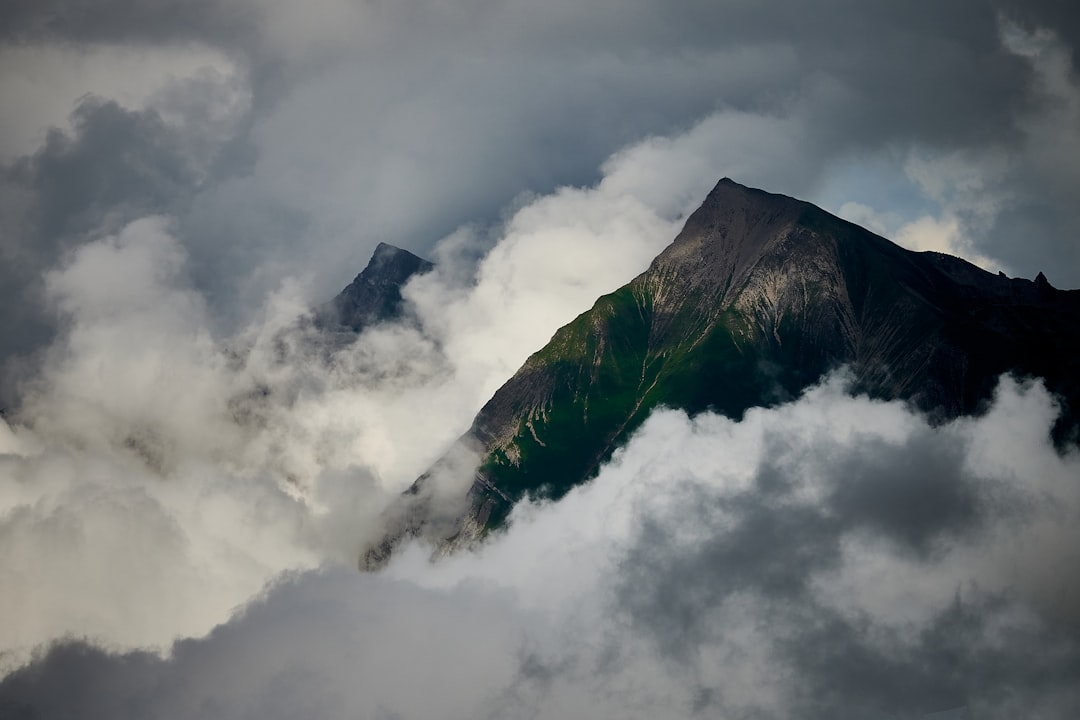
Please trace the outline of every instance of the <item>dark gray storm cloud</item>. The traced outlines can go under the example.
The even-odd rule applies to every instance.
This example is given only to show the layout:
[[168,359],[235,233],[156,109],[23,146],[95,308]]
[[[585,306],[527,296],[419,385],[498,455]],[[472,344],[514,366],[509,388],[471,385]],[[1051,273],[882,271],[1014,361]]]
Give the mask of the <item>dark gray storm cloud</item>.
[[[117,230],[133,220],[146,215],[179,211],[197,188],[199,177],[198,157],[180,133],[166,125],[155,110],[130,111],[102,98],[88,97],[81,100],[71,115],[73,131],[51,130],[40,150],[1,169],[4,201],[0,207],[0,306],[4,308],[5,330],[0,339],[0,356],[10,358],[38,348],[42,342],[50,339],[54,319],[45,309],[43,273],[55,265],[63,253],[92,239]],[[6,392],[3,400],[11,403],[12,397]]]
[[30,197],[22,208],[15,208],[17,235],[10,240],[34,240],[13,245],[12,250],[35,252],[52,261],[58,253],[57,246],[75,246],[87,234],[111,230],[143,215],[179,210],[199,180],[199,169],[180,132],[167,126],[155,110],[131,111],[103,98],[90,97],[81,100],[71,117],[75,130],[70,134],[55,129],[49,132],[44,146],[31,157],[23,158],[6,168],[6,183]]
[[144,43],[197,41],[225,45],[235,41],[238,34],[250,28],[258,14],[257,5],[225,2],[218,0],[109,0],[102,2],[87,0],[48,0],[42,3],[31,0],[11,0],[0,12],[0,37],[10,42],[28,43],[53,41],[83,43],[110,42],[129,42]]

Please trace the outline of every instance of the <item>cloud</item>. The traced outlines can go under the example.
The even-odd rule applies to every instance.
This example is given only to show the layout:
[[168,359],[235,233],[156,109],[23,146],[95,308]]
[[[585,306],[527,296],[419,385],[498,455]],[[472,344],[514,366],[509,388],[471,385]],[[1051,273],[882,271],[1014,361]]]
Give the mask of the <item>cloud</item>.
[[[125,0],[103,3],[13,3],[5,8],[2,54],[9,75],[30,66],[40,79],[12,86],[33,101],[21,102],[4,90],[19,115],[0,147],[22,146],[14,136],[60,124],[73,99],[89,91],[141,118],[138,132],[117,112],[43,140],[64,138],[73,151],[63,169],[34,162],[35,151],[8,163],[33,165],[36,180],[12,179],[3,195],[50,209],[49,222],[29,229],[16,219],[2,222],[4,244],[40,260],[20,266],[20,274],[33,278],[73,244],[102,236],[93,223],[111,217],[110,233],[144,214],[175,214],[174,234],[187,249],[198,289],[206,296],[216,322],[234,331],[248,322],[284,279],[302,269],[310,275],[304,294],[321,301],[359,269],[377,242],[388,241],[423,253],[464,224],[499,225],[506,207],[524,193],[550,194],[561,186],[594,186],[605,158],[651,137],[658,143],[711,125],[709,144],[726,152],[678,156],[657,166],[675,186],[706,170],[709,185],[721,176],[820,202],[834,209],[855,201],[886,214],[897,212],[898,192],[869,193],[869,187],[916,192],[907,173],[910,157],[963,158],[984,177],[983,192],[1008,201],[989,222],[969,223],[968,208],[928,195],[900,213],[890,232],[928,217],[938,230],[960,223],[958,233],[932,233],[936,241],[1028,276],[1052,267],[1056,284],[1072,285],[1080,275],[1072,249],[1077,219],[1068,213],[1076,183],[1070,160],[1076,17],[1052,1],[1011,6],[970,1],[927,10],[890,2],[851,8],[845,3],[681,3],[677,11],[651,0],[537,6],[512,0],[436,7],[425,0],[365,5],[323,0],[299,12],[290,4],[219,0],[181,4]],[[29,280],[9,300],[22,322],[6,337],[7,355],[24,355],[46,341]],[[180,103],[176,90],[157,92],[166,72],[193,79]],[[842,169],[856,166],[877,177],[871,184],[850,179]],[[113,180],[102,189],[64,180],[103,176]],[[199,122],[224,111],[230,122]],[[73,237],[71,222],[95,236]]]
[[77,49],[69,46],[37,45],[4,46],[0,55],[0,93],[7,101],[0,112],[6,130],[1,139],[0,156],[9,162],[23,155],[32,155],[46,140],[49,127],[60,128],[70,135],[79,131],[68,122],[73,108],[87,95],[109,99],[132,111],[142,110],[148,105],[160,107],[159,94],[176,84],[196,80],[211,70],[226,75],[237,74],[237,68],[222,53],[207,49],[200,52],[196,48],[111,46]]
[[850,396],[843,375],[830,377],[796,401],[768,410],[750,410],[741,422],[706,414],[691,419],[677,410],[658,410],[591,484],[574,490],[559,503],[525,504],[515,509],[511,525],[477,550],[429,564],[426,549],[412,546],[379,575],[324,569],[287,576],[203,639],[178,642],[167,658],[145,653],[114,653],[77,641],[61,642],[0,682],[0,705],[10,714],[186,717],[210,708],[220,717],[364,714],[379,717],[684,717],[696,714],[774,717],[913,717],[948,710],[970,717],[1067,717],[1075,706],[1080,644],[1076,631],[1077,587],[1067,569],[1075,566],[1080,499],[1077,450],[1061,456],[1048,441],[1056,406],[1040,384],[1004,379],[985,415],[935,426],[903,405]]
[[[989,230],[982,247],[1012,264],[1044,267],[1052,282],[1076,285],[1072,270],[1058,269],[1063,262],[1069,269],[1076,265],[1077,252],[1075,240],[1078,218],[1074,204],[1060,202],[1064,197],[1073,195],[1080,179],[1074,160],[1080,153],[1080,92],[1075,55],[1056,32],[1046,30],[1026,31],[1006,22],[1002,31],[1003,42],[1008,49],[1029,62],[1035,76],[1032,92],[1038,103],[1035,110],[1022,113],[1018,124],[1024,141],[1011,159],[1010,173],[1000,182],[1007,201],[1001,215]],[[1017,238],[1026,238],[1026,243],[1017,242]]]
[[15,664],[35,645],[72,633],[118,648],[163,647],[177,637],[202,635],[280,573],[329,563],[353,566],[362,541],[381,532],[377,515],[461,435],[484,400],[538,347],[600,294],[613,290],[637,274],[674,234],[681,215],[690,209],[689,187],[673,194],[635,185],[637,154],[629,151],[610,166],[606,180],[590,190],[568,188],[521,205],[498,230],[494,248],[475,261],[477,241],[464,230],[440,247],[440,270],[413,281],[405,290],[411,312],[402,322],[374,326],[350,343],[330,345],[299,318],[308,308],[295,284],[284,283],[258,318],[231,336],[218,334],[207,298],[197,288],[193,263],[170,217],[136,219],[114,234],[76,246],[42,281],[60,332],[25,382],[4,428],[5,455],[0,472],[7,483],[0,529],[6,539],[3,562],[17,576],[0,591],[0,604],[14,615],[34,606],[33,620],[10,627],[0,640]]
[[[46,306],[42,274],[57,263],[65,252],[119,230],[132,221],[149,214],[181,214],[214,164],[228,126],[236,120],[227,109],[234,100],[225,77],[201,76],[163,88],[163,110],[182,106],[185,98],[201,94],[198,107],[223,109],[223,114],[175,119],[154,110],[129,110],[112,101],[93,96],[83,97],[71,116],[73,131],[50,130],[44,145],[33,154],[0,168],[3,199],[0,203],[0,280],[0,301],[9,324],[0,345],[0,357],[27,356],[51,341],[55,328]],[[9,378],[0,388],[0,402],[13,403],[13,381]],[[26,373],[14,373],[16,380]]]
[[8,578],[0,598],[4,611],[25,619],[2,634],[4,650],[20,652],[44,639],[75,631],[123,645],[166,645],[177,634],[203,633],[283,566],[316,564],[317,556],[303,546],[299,503],[242,457],[245,430],[230,419],[228,401],[242,389],[228,371],[227,357],[215,346],[203,324],[205,306],[183,283],[184,254],[158,219],[146,219],[128,226],[121,234],[84,246],[47,279],[48,291],[67,326],[13,420],[13,451],[3,457],[3,565]]
[[[1076,703],[1075,582],[1075,455],[1059,456],[1045,441],[1054,406],[1037,386],[1006,384],[986,417],[935,428],[902,407],[849,398],[833,380],[791,406],[749,414],[742,423],[661,411],[590,487],[553,506],[521,506],[513,529],[481,550],[431,566],[415,547],[378,577],[344,571],[383,507],[464,432],[478,407],[558,327],[643,269],[720,175],[856,213],[885,234],[1068,286],[1080,277],[1075,255],[1076,14],[1057,3],[909,5],[686,3],[495,4],[346,3],[151,2],[7,4],[0,53],[52,78],[31,83],[0,148],[22,148],[37,131],[43,141],[0,167],[0,301],[5,323],[0,434],[0,608],[26,622],[5,626],[6,665],[19,666],[34,646],[74,636],[3,682],[0,709],[174,715],[342,715],[342,708],[376,716],[617,716],[917,714],[960,704],[985,715],[1060,715]],[[407,287],[411,316],[331,352],[294,320],[349,280],[381,239],[439,258],[439,270]]]
[[839,208],[839,213],[857,222],[864,222],[909,249],[938,251],[958,255],[990,270],[1005,269],[1025,277],[1034,277],[1039,271],[1051,273],[1052,281],[1070,288],[1076,284],[1074,267],[1076,218],[1070,216],[1072,204],[1061,200],[1080,183],[1073,160],[1080,151],[1077,133],[1080,92],[1069,48],[1057,33],[1047,30],[1026,30],[1003,16],[999,23],[1002,47],[1029,65],[1033,78],[1028,90],[1032,105],[1018,109],[1012,136],[985,146],[960,147],[948,153],[913,145],[903,156],[903,172],[929,206],[915,217],[903,218],[892,212],[880,213],[863,203],[846,201]]
[[246,3],[218,2],[214,0],[202,0],[198,2],[158,2],[154,0],[114,0],[104,3],[89,2],[78,0],[74,2],[50,0],[42,3],[17,0],[4,6],[3,39],[17,42],[52,41],[69,42],[182,42],[209,36],[222,41],[240,32],[253,17],[255,8],[250,6],[247,13],[238,12]]

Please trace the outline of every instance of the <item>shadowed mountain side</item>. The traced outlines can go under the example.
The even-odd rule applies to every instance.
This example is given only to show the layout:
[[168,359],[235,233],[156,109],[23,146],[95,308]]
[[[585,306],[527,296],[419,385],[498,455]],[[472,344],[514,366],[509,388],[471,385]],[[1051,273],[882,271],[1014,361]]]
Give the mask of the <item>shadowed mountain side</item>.
[[435,265],[407,251],[385,243],[379,243],[366,267],[344,290],[331,300],[315,309],[314,318],[316,327],[325,330],[350,331],[357,334],[367,327],[383,321],[394,319],[401,315],[403,303],[401,289],[412,276],[429,272]]
[[561,329],[483,407],[463,443],[481,448],[481,459],[469,493],[468,511],[452,528],[428,526],[430,477],[442,472],[441,461],[420,479],[388,516],[392,531],[360,556],[361,567],[379,567],[402,537],[420,534],[448,549],[502,523],[515,502],[527,495],[556,498],[591,477],[658,404],[691,412],[710,410],[738,418],[748,408],[790,400],[836,366],[849,365],[856,390],[881,399],[905,399],[940,420],[976,412],[990,397],[998,376],[1005,372],[1042,377],[1065,405],[1054,435],[1059,442],[1076,429],[1075,408],[1080,407],[1080,291],[1054,290],[1041,274],[1034,282],[988,273],[960,259],[938,253],[909,251],[803,201],[750,189],[723,178],[648,270]]

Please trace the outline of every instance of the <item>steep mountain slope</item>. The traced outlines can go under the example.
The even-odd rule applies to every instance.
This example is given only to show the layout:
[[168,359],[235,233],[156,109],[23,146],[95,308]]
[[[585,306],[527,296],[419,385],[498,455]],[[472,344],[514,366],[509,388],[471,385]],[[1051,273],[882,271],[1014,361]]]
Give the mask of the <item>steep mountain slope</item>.
[[515,502],[527,494],[556,497],[589,478],[658,404],[694,412],[710,409],[736,418],[749,407],[775,403],[791,397],[840,364],[850,365],[857,389],[885,399],[903,398],[942,419],[976,411],[988,398],[999,374],[1007,371],[1041,377],[1065,400],[1066,412],[1056,431],[1060,437],[1076,426],[1072,409],[1080,406],[1080,291],[1057,291],[1040,275],[1035,282],[990,274],[962,260],[937,253],[914,253],[802,201],[747,188],[725,178],[717,185],[671,245],[655,259],[648,270],[561,329],[484,406],[461,445],[479,448],[481,458],[466,513],[456,525],[430,527],[425,475],[393,512],[391,536],[361,559],[361,565],[378,565],[401,535],[423,532],[438,541],[466,540],[502,521]]

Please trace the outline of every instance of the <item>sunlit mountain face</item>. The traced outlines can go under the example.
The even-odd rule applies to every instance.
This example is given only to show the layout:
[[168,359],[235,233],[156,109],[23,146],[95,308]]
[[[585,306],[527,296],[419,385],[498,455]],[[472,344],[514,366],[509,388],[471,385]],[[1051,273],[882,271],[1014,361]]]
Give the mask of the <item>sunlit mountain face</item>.
[[591,2],[576,8],[515,2],[284,3],[11,2],[0,11],[0,627],[0,718],[374,717],[1073,718],[1080,714],[1080,452],[1077,448],[1080,191],[1080,16],[1064,2],[911,4]]

